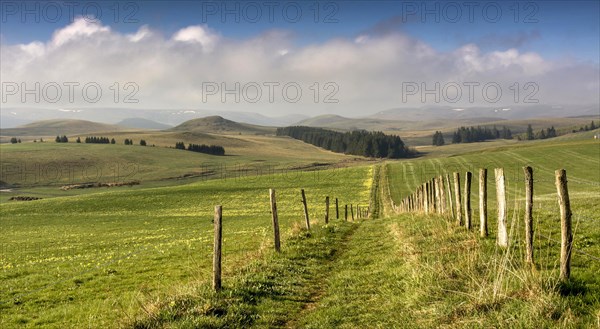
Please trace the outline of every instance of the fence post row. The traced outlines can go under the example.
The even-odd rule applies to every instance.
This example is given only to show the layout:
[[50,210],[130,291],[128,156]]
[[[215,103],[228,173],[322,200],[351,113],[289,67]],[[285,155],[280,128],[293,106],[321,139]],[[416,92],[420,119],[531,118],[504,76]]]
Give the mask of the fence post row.
[[[434,213],[446,215],[450,218],[455,218],[457,225],[462,226],[463,220],[467,231],[472,229],[472,213],[471,202],[472,172],[466,172],[464,189],[464,218],[460,181],[460,173],[453,172],[453,185],[449,173],[435,177],[418,186],[413,193],[403,198],[399,208],[401,212],[418,212],[427,214]],[[570,277],[570,267],[573,245],[572,218],[566,172],[563,168],[555,172],[555,180],[560,208],[561,224],[560,280],[567,281]],[[534,233],[533,213],[534,183],[532,166],[523,167],[525,179],[525,264],[531,267],[535,265],[533,245]],[[507,247],[509,243],[508,239],[507,220],[508,211],[507,206],[506,182],[503,168],[494,168],[496,192],[498,225],[496,242],[499,247]],[[479,198],[480,236],[484,238],[488,236],[488,177],[488,170],[484,168],[479,168]],[[357,204],[358,216],[369,216],[371,209],[361,212]],[[392,204],[396,210],[396,205]]]

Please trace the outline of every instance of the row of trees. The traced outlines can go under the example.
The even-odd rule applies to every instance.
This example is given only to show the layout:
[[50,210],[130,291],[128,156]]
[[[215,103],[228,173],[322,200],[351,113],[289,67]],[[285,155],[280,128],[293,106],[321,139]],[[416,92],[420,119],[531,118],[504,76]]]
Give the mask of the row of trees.
[[225,155],[225,149],[221,146],[214,145],[196,144],[189,144],[187,148],[187,150],[184,143],[185,142],[177,142],[175,146],[176,149],[186,150],[190,151],[220,156]]
[[[116,142],[114,138],[111,140],[107,137],[100,137],[93,136],[89,137],[86,137],[84,141],[86,142],[84,143],[103,144],[115,144]],[[77,141],[79,143],[81,142],[80,138],[78,138]]]
[[[114,138],[110,139],[107,137],[89,136],[84,138],[84,143],[93,144],[116,144],[116,140]],[[68,143],[68,138],[64,135],[62,136],[57,136],[55,140],[58,143]],[[124,142],[125,145],[133,145],[134,143],[132,139],[125,139]],[[141,146],[146,146],[147,142],[143,139],[139,141]],[[77,136],[76,143],[81,143],[82,141],[80,137]]]
[[[579,128],[579,131],[588,131],[598,129],[596,128],[600,127],[600,123],[598,124],[597,124],[593,121],[592,120],[590,126],[586,125]],[[576,130],[571,131],[574,133],[578,131]]]
[[187,150],[190,151],[208,154],[221,156],[225,155],[225,151],[223,147],[221,146],[214,145],[196,144],[189,144]]
[[10,143],[14,144],[19,143],[21,143],[21,139],[19,138],[13,137],[10,139]]
[[469,127],[461,127],[456,130],[453,135],[452,143],[466,143],[479,142],[487,140],[500,139],[511,139],[513,138],[511,130],[504,125],[501,131],[495,126],[491,129],[487,127],[482,127],[478,126],[476,127],[473,126]]
[[542,129],[535,133],[534,132],[532,128],[531,124],[529,124],[526,131],[525,135],[525,139],[527,140],[542,139],[557,137],[558,135],[553,125],[551,128]]
[[399,136],[382,134],[382,132],[370,132],[362,130],[358,130],[350,132],[339,132],[318,128],[299,126],[290,126],[292,127],[278,128],[276,134],[279,136],[288,136],[331,151],[341,153],[370,157],[385,158],[404,158],[416,155],[416,151],[409,149],[403,142]]

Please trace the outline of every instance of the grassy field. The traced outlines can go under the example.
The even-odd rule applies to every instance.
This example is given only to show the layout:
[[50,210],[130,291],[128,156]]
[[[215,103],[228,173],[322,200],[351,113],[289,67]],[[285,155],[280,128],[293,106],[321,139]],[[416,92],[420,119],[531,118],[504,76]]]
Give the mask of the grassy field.
[[[600,318],[600,229],[600,144],[582,133],[550,140],[518,143],[493,142],[436,148],[422,158],[335,169],[303,171],[301,161],[293,171],[242,177],[234,176],[157,188],[143,186],[93,191],[36,201],[0,203],[1,259],[0,327],[117,327],[151,328],[194,327],[300,327],[304,328],[409,327],[555,327],[580,328],[597,326]],[[476,230],[469,232],[442,217],[392,213],[390,198],[397,202],[433,175],[449,172],[477,171],[481,166],[489,169],[489,190],[490,238],[480,240]],[[560,229],[553,170],[566,168],[574,218],[575,249],[571,283],[558,285],[558,241]],[[522,168],[525,164],[534,167],[535,187],[535,272],[523,268],[522,223],[523,199]],[[509,194],[510,234],[511,248],[505,250],[495,247],[495,200],[494,167],[505,167]],[[212,244],[212,214],[215,203],[224,205],[224,290],[217,295],[209,290]],[[324,196],[338,197],[341,204],[371,205],[372,219],[353,222],[334,221],[323,226]],[[280,222],[284,233],[282,253],[273,253],[268,188],[277,190]],[[313,228],[310,233],[304,230],[299,188],[306,188]],[[76,155],[78,145],[50,144],[46,147],[65,147],[45,154]],[[473,175],[473,221],[478,224],[477,175]],[[116,145],[87,145],[120,149],[123,157],[132,156],[131,147]],[[173,156],[154,165],[167,167],[183,159]],[[9,151],[34,152],[27,143]],[[157,148],[157,152],[188,152]],[[291,166],[294,151],[285,157]],[[155,183],[151,171],[145,176]],[[108,152],[99,148],[98,157]]]
[[[97,193],[98,189],[62,191],[59,186],[89,182],[123,182],[135,180],[140,181],[141,186],[117,189],[134,189],[151,187],[177,185],[217,178],[228,178],[244,176],[257,176],[271,173],[344,166],[369,161],[351,156],[333,153],[290,138],[267,136],[229,136],[188,133],[130,133],[112,133],[116,139],[132,138],[137,141],[144,138],[150,143],[156,143],[157,147],[101,144],[55,143],[54,142],[38,143],[4,144],[0,145],[0,156],[2,160],[0,171],[0,187],[5,188],[3,185],[13,186],[12,193],[0,192],[0,201],[5,201],[13,195],[31,195],[41,197],[65,196],[84,193]],[[216,156],[168,148],[180,140],[189,143],[200,143],[224,145],[227,156]]]
[[107,192],[21,203],[5,203],[0,206],[2,237],[1,280],[3,284],[0,307],[2,316],[0,327],[35,326],[111,327],[141,311],[139,303],[175,293],[179,286],[192,282],[204,282],[209,279],[212,239],[211,221],[214,204],[222,204],[224,208],[224,267],[226,273],[235,273],[237,268],[260,255],[260,251],[270,247],[271,236],[268,189],[275,188],[278,195],[280,221],[284,234],[283,245],[287,243],[288,231],[303,220],[299,188],[306,188],[311,215],[315,224],[324,218],[324,196],[338,197],[341,203],[368,204],[371,175],[368,167],[333,170],[209,181],[174,187]]

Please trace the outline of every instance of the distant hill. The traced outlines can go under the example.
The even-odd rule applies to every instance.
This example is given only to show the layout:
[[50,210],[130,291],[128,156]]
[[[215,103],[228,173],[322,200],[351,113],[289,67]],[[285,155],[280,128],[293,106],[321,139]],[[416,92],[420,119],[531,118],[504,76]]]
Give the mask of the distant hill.
[[176,131],[201,132],[208,133],[233,134],[247,134],[258,135],[275,134],[275,128],[240,123],[225,119],[220,116],[210,116],[202,118],[189,120],[169,130]]
[[598,105],[560,105],[538,104],[521,105],[517,105],[504,107],[500,106],[490,107],[464,107],[436,106],[417,108],[400,108],[385,110],[369,116],[369,118],[374,118],[392,120],[425,121],[444,120],[470,120],[477,119],[483,121],[514,120],[523,120],[543,117],[548,118],[560,118],[572,116],[598,116]]
[[164,124],[158,122],[143,118],[127,118],[117,123],[117,125],[125,127],[133,128],[146,129],[163,130],[167,129],[172,128],[172,126]]
[[124,131],[126,128],[119,126],[82,120],[60,119],[54,119],[52,120],[47,120],[39,121],[20,126],[16,128],[0,129],[0,136],[43,136],[68,135],[83,134],[101,132]]
[[253,112],[220,111],[207,109],[143,109],[121,108],[7,108],[1,107],[0,112],[0,128],[14,128],[20,125],[42,120],[57,119],[73,119],[116,124],[124,120],[132,118],[141,118],[171,126],[175,126],[189,120],[217,115],[236,122],[265,126],[287,126],[308,117],[302,114],[284,114],[273,117]]
[[416,124],[417,125],[423,124],[419,122],[373,118],[368,117],[364,118],[349,118],[337,115],[322,115],[300,121],[294,124],[300,126],[318,127],[344,131],[365,129],[363,130],[394,131],[398,131],[408,129],[414,129]]

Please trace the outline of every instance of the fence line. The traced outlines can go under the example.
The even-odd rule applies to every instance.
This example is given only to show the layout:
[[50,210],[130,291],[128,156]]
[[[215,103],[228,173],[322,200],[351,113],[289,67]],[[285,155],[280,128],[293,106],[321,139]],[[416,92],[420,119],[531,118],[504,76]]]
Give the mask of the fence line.
[[[436,213],[445,216],[447,206],[449,210],[448,217],[453,218],[457,226],[465,225],[466,230],[470,230],[472,225],[471,205],[470,201],[472,172],[465,172],[464,199],[464,210],[463,206],[463,196],[461,192],[460,173],[454,171],[452,182],[449,173],[439,176],[427,181],[420,185],[409,195],[403,198],[397,210],[401,213],[420,213],[429,214]],[[561,225],[560,280],[565,281],[570,279],[571,259],[573,248],[572,215],[568,191],[566,171],[562,169],[555,172],[555,182],[560,207]],[[533,269],[535,262],[533,248],[534,229],[533,222],[534,181],[532,166],[523,167],[524,175],[525,195],[525,264]],[[507,208],[505,175],[503,168],[495,168],[496,194],[498,227],[497,228],[497,246],[504,248],[509,248],[507,224],[508,209]],[[481,168],[479,172],[479,187],[480,237],[485,239],[489,236],[487,221],[487,168]],[[600,258],[577,250],[574,251],[599,261]],[[448,198],[444,197],[447,191]]]

